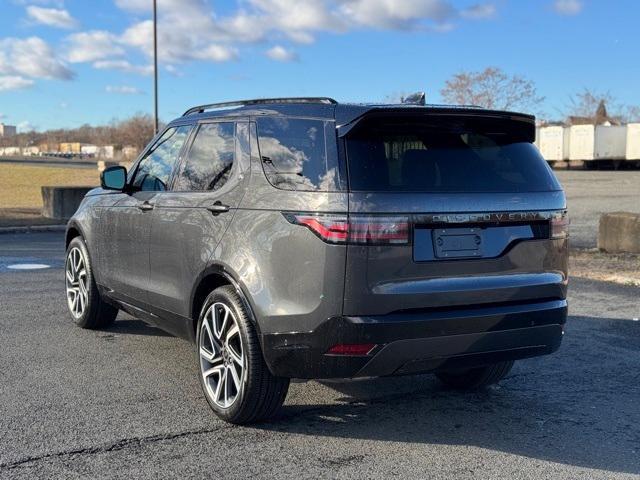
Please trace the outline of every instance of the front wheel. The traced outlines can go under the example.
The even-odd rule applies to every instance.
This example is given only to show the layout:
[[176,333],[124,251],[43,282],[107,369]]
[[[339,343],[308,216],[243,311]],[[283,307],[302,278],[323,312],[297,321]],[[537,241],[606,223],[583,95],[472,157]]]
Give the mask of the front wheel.
[[71,240],[67,249],[65,268],[65,289],[68,308],[70,315],[78,326],[88,329],[96,329],[108,327],[113,323],[118,313],[118,309],[105,302],[99,292],[94,277],[86,245],[82,237],[76,237]]
[[437,372],[436,376],[447,386],[455,389],[468,390],[480,389],[496,383],[503,379],[510,371],[515,361],[504,361],[481,367],[463,370]]
[[274,377],[266,366],[255,329],[243,301],[231,285],[215,289],[206,299],[198,320],[197,333],[197,353],[200,373],[199,377],[202,388],[209,405],[220,418],[230,423],[243,424],[265,420],[275,415],[284,401],[288,390],[289,378]]

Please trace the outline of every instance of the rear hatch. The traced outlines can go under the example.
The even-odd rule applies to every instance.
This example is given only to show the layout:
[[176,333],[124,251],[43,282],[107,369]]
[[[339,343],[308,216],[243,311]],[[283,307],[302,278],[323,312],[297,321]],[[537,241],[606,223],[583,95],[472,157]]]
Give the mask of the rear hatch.
[[565,196],[553,173],[533,145],[534,127],[532,117],[470,113],[380,113],[364,117],[344,135],[344,148],[349,174],[349,235],[343,312],[347,315],[377,315],[424,309],[483,306],[489,304],[528,303],[564,297],[566,292],[566,239]]

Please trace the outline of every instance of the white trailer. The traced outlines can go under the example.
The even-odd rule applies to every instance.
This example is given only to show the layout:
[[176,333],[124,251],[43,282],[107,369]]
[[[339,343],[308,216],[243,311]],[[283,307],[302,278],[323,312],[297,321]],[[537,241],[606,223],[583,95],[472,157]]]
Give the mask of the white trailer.
[[626,149],[625,156],[626,160],[640,160],[640,123],[631,123],[626,126]]
[[565,159],[564,147],[565,143],[565,128],[561,126],[550,126],[546,127],[541,127],[539,133],[539,146],[542,156],[548,161],[561,161]]
[[602,160],[624,160],[626,152],[626,138],[627,130],[626,126],[613,126],[597,125],[595,132],[595,159]]
[[85,155],[96,155],[98,152],[99,147],[95,145],[89,144],[83,144],[85,145],[81,145],[81,153]]
[[595,159],[595,125],[572,125],[569,131],[570,135],[569,144],[569,160],[574,161],[590,161]]
[[112,145],[105,145],[107,146],[103,146],[99,147],[99,148],[97,156],[101,158],[109,159],[113,159],[114,157],[114,146]]
[[35,156],[39,154],[39,147],[35,146],[30,146],[22,148],[22,155],[27,156]]
[[8,156],[10,156],[21,155],[21,151],[20,147],[5,147],[3,150],[3,155]]

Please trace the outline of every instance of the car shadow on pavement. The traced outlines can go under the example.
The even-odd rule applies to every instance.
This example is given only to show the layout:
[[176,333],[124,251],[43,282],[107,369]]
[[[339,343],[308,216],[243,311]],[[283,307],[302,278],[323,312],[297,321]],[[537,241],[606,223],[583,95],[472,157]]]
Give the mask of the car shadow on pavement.
[[[269,430],[306,435],[420,444],[471,446],[575,466],[636,474],[640,474],[640,323],[629,320],[572,316],[568,325],[570,333],[556,355],[520,361],[501,383],[484,391],[469,393],[447,390],[431,375],[334,382],[309,382],[303,386],[292,385],[293,394],[279,419],[259,427]],[[314,404],[315,393],[313,389],[329,391],[334,403]],[[311,398],[311,404],[306,403],[304,398]]]
[[170,337],[171,335],[140,320],[132,318],[127,319],[119,319],[105,331],[112,333],[136,335],[157,336]]

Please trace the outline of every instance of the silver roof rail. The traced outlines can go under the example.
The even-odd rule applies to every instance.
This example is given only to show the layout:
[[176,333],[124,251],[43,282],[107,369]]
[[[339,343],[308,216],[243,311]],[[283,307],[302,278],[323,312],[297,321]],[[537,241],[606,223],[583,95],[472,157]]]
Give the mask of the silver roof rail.
[[238,107],[254,105],[275,104],[337,104],[337,101],[328,97],[286,97],[282,98],[272,98],[252,99],[236,101],[224,102],[207,104],[193,107],[186,111],[183,115],[184,116],[190,115],[196,113],[202,113],[208,110],[221,109],[231,107]]

